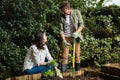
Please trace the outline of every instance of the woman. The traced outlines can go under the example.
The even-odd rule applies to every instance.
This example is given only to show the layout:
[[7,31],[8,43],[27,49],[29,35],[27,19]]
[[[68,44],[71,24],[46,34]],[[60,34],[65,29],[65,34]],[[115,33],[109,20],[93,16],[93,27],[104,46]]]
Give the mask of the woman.
[[52,68],[47,64],[49,63],[45,62],[45,58],[46,59],[49,61],[53,60],[52,56],[50,54],[46,44],[45,44],[47,41],[47,35],[46,37],[45,33],[41,32],[39,32],[35,34],[35,41],[34,42],[29,49],[28,52],[25,57],[23,71],[25,72],[23,73],[29,74],[33,74],[46,72],[48,70]]

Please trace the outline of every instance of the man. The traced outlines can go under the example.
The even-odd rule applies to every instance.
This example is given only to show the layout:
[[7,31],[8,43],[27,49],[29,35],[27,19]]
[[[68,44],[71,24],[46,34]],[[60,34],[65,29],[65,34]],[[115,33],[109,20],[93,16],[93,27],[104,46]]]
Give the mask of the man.
[[70,45],[73,44],[73,40],[74,38],[76,39],[76,43],[75,48],[76,46],[75,53],[75,71],[79,71],[80,69],[80,39],[83,40],[83,38],[81,34],[81,32],[84,26],[83,23],[81,12],[79,10],[71,9],[70,4],[68,1],[64,1],[60,3],[59,8],[61,10],[62,14],[60,16],[60,28],[61,26],[60,30],[60,34],[63,41],[62,42],[62,51],[63,55],[62,64],[62,71],[65,72],[67,68],[68,60],[68,56]]

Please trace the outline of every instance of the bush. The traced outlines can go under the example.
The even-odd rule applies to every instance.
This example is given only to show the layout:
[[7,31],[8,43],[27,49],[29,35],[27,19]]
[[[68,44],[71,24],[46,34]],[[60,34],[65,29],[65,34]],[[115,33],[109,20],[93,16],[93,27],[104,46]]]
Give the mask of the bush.
[[[117,45],[115,47],[114,43],[115,44],[113,41],[115,39],[110,38],[98,39],[93,38],[95,37],[91,37],[87,36],[84,41],[84,42],[81,43],[81,57],[82,65],[84,66],[88,66],[101,67],[97,65],[99,64],[99,65],[112,62],[119,62],[120,58],[119,60],[120,55],[119,53],[120,49],[118,49],[118,45],[119,47],[120,45],[117,44],[118,42],[119,44],[120,40],[116,40],[115,42],[116,42]],[[114,45],[114,49],[112,46]]]
[[[26,55],[27,50],[33,41],[34,39],[34,33],[37,31],[45,31],[48,37],[48,42],[47,44],[51,54],[58,62],[59,63],[61,63],[61,56],[62,56],[60,47],[61,45],[60,43],[61,41],[59,33],[58,19],[59,15],[58,5],[58,1],[52,0],[0,0],[0,43],[1,41],[0,48],[0,73],[1,71],[0,79],[4,79],[5,77],[12,76],[20,75],[22,73],[22,69],[25,53]],[[96,3],[92,3],[93,1],[95,2],[96,0],[90,1],[92,0],[89,0],[85,1],[81,0],[78,2],[79,0],[70,0],[71,3],[75,3],[76,4],[71,4],[74,8],[81,9],[86,28],[84,29],[83,34],[85,38],[84,42],[81,42],[81,59],[82,63],[86,65],[90,64],[90,62],[94,64],[99,64],[111,62],[119,62],[120,60],[119,48],[120,44],[120,35],[119,37],[120,32],[119,23],[120,19],[119,10],[120,7],[112,6],[105,8],[107,7],[100,7],[101,3],[99,3],[99,7],[98,8]],[[70,62],[69,68],[71,65],[72,60],[72,55],[70,53],[69,58],[69,64]],[[89,7],[88,8],[87,3],[89,3],[88,5],[93,5],[93,7]],[[102,13],[105,12],[105,14]],[[117,13],[117,15],[114,14]]]

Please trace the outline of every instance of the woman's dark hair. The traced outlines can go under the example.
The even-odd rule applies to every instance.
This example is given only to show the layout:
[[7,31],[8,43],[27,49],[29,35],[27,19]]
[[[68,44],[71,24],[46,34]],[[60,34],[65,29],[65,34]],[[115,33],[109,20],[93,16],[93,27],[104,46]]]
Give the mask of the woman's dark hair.
[[70,8],[70,3],[68,1],[64,1],[59,4],[59,9],[61,9],[61,10],[65,8]]
[[44,49],[44,45],[42,39],[43,41],[43,38],[44,32],[37,32],[35,35],[35,40],[33,44],[35,44],[36,45],[38,49]]

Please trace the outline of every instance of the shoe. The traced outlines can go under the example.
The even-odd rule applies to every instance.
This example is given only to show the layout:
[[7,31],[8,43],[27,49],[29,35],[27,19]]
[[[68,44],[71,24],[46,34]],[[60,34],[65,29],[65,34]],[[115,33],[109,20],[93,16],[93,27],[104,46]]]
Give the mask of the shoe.
[[75,63],[75,71],[79,71],[80,69],[80,63]]
[[67,66],[67,64],[62,64],[62,72],[66,72]]

